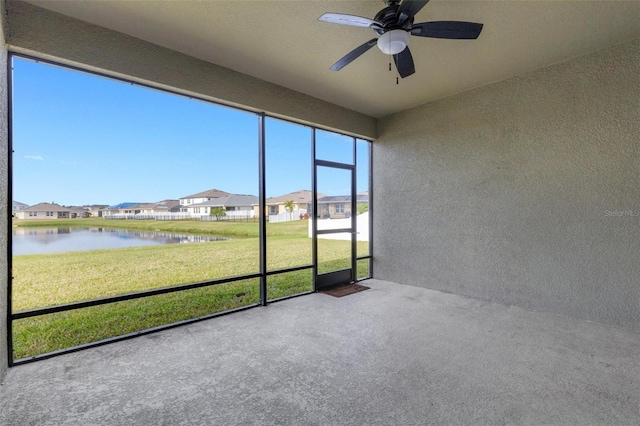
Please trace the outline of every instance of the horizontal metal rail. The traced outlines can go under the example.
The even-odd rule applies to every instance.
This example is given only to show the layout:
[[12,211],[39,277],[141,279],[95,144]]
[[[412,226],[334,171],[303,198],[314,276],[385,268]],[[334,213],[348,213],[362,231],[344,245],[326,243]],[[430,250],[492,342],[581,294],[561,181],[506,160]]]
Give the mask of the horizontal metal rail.
[[[84,308],[130,300],[180,291],[187,290],[251,279],[256,279],[261,277],[260,273],[231,277],[223,279],[199,282],[136,292],[103,298],[41,308],[13,313],[11,315],[11,319],[15,320]],[[301,265],[303,266],[294,267],[271,271],[266,272],[267,276],[298,271],[307,269],[311,269],[314,265]]]
[[257,273],[241,276],[231,277],[223,279],[199,282],[155,289],[109,297],[78,302],[67,304],[41,308],[13,313],[10,317],[14,320],[44,315],[78,309],[124,301],[181,291],[234,282],[243,280],[260,278],[261,274]]
[[315,164],[318,166],[326,167],[343,169],[348,170],[355,170],[355,166],[353,164],[341,163],[332,161],[316,159]]
[[326,229],[322,230],[318,229],[316,233],[318,234],[316,235],[322,235],[340,233],[347,233],[352,234],[353,232],[354,231],[350,228],[339,228],[335,229]]
[[309,264],[310,265],[304,265],[300,266],[281,269],[277,270],[267,271],[266,274],[268,276],[280,274],[285,273],[294,272],[302,270],[309,269],[313,268],[313,265]]
[[36,355],[32,357],[19,359],[12,362],[14,366],[20,365],[62,355],[121,341],[181,326],[241,311],[260,306],[257,302],[253,304],[228,310],[199,317],[159,326],[127,334],[113,337],[68,348],[42,354]]

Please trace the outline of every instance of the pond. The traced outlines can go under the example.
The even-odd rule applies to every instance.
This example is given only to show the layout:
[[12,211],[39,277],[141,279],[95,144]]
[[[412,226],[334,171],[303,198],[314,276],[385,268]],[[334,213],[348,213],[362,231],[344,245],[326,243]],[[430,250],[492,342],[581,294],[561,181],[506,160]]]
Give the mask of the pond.
[[13,228],[12,237],[12,247],[14,256],[20,255],[54,253],[72,251],[79,251],[157,245],[221,241],[230,239],[224,237],[212,235],[188,235],[171,233],[96,227],[87,228],[75,227],[67,227],[21,228]]

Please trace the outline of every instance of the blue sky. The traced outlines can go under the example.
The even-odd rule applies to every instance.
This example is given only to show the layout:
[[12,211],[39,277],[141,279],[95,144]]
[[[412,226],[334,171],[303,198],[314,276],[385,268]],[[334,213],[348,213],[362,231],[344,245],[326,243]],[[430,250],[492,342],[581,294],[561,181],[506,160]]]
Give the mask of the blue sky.
[[[41,202],[53,202],[64,205],[115,204],[122,202],[151,202],[182,197],[213,188],[233,193],[258,195],[258,119],[254,114],[28,60],[14,57],[13,86],[13,199],[31,205]],[[277,196],[301,189],[311,189],[311,128],[273,119],[267,119],[266,130],[267,196]],[[317,135],[319,151],[323,158],[338,161],[349,160],[351,138],[320,130]],[[329,195],[342,195],[348,190],[347,182],[328,177],[326,181],[319,182],[319,191]],[[358,178],[358,191],[366,190],[366,167],[361,167]],[[358,142],[358,163],[366,163],[366,143]]]

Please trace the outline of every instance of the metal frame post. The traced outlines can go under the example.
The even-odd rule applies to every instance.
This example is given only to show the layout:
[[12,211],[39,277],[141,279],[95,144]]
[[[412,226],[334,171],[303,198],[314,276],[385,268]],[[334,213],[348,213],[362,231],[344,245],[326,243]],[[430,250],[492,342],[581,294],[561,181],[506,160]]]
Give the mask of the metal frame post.
[[356,139],[354,136],[352,139],[353,163],[353,168],[351,171],[351,225],[352,229],[351,240],[352,264],[352,280],[354,283],[357,279],[357,212],[357,148]]
[[13,349],[12,299],[12,256],[12,230],[13,200],[13,136],[12,131],[13,127],[12,123],[13,93],[13,59],[12,55],[8,55],[7,62],[7,88],[8,110],[7,129],[8,129],[7,168],[8,177],[7,182],[7,245],[6,249],[7,257],[7,312],[6,316],[7,332],[7,351],[8,367],[14,366]]
[[258,114],[259,130],[259,150],[259,209],[260,213],[259,218],[259,245],[260,267],[260,304],[266,307],[268,298],[267,291],[267,258],[266,235],[266,183],[265,154],[265,113]]
[[368,142],[368,190],[369,206],[368,210],[369,218],[369,230],[368,228],[369,236],[369,262],[369,277],[373,278],[373,217],[374,211],[373,200],[374,202],[373,193],[373,144],[370,142]]
[[312,181],[312,214],[310,217],[312,221],[312,253],[313,275],[313,291],[318,292],[317,283],[318,272],[317,261],[318,250],[317,243],[317,222],[318,216],[317,193],[317,177],[316,154],[316,130],[315,126],[312,130],[312,135],[311,142],[312,146],[311,153]]

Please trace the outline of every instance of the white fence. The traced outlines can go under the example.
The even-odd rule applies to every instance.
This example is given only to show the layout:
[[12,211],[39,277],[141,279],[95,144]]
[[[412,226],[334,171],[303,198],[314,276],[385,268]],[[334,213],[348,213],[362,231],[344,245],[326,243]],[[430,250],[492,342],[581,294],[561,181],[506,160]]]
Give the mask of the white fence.
[[224,216],[219,217],[208,215],[194,215],[194,217],[200,218],[201,221],[229,221],[248,220],[253,219],[255,215],[253,210],[246,210],[242,211],[226,211]]
[[149,213],[127,214],[117,214],[103,215],[103,218],[109,220],[109,219],[118,220],[159,220],[163,221],[178,220],[192,220],[195,218],[188,213],[166,212],[168,213]]
[[154,220],[165,221],[188,220],[214,221],[219,220],[224,221],[245,220],[254,219],[254,210],[246,211],[228,211],[219,219],[215,216],[178,212],[156,213],[121,214],[103,215],[104,219],[123,220]]
[[285,212],[274,215],[268,215],[268,219],[269,223],[275,223],[292,221],[297,220],[301,220],[301,216],[303,216],[308,212],[304,208],[299,210],[295,210],[292,212]]

